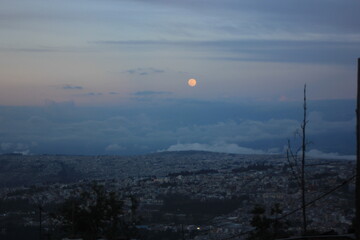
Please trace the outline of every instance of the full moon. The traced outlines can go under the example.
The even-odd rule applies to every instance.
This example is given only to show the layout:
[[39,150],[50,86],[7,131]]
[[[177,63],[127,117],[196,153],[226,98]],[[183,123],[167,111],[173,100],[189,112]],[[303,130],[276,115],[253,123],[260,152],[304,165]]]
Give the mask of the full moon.
[[188,84],[191,88],[192,87],[196,86],[197,82],[196,79],[190,79],[188,80]]

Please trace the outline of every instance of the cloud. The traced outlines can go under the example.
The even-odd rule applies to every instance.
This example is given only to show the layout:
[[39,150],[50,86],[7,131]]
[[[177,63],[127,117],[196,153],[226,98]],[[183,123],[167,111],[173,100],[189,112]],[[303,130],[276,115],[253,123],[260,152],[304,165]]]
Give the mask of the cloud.
[[84,89],[82,88],[84,87],[80,86],[66,85],[62,87],[63,89],[68,90],[79,90]]
[[171,92],[161,91],[136,91],[138,92],[134,92],[133,95],[136,96],[140,96],[142,97],[147,96],[162,95],[171,94]]
[[[308,35],[304,34],[295,37],[291,35],[287,36],[272,36],[262,39],[251,38],[247,39],[208,40],[189,40],[175,41],[157,40],[109,41],[97,41],[96,44],[112,46],[139,46],[168,48],[172,50],[176,49],[180,51],[192,51],[192,58],[205,58],[210,60],[231,61],[291,62],[310,63],[331,63],[352,64],[357,57],[356,53],[360,51],[359,35],[349,37],[338,35],[323,35],[315,37],[311,34]],[[129,74],[146,75],[153,73],[161,73],[165,71],[148,68],[138,68],[124,71]],[[204,57],[202,54],[205,50],[213,54],[208,54]]]
[[327,132],[332,131],[350,131],[352,132],[355,128],[356,121],[355,116],[352,118],[347,120],[337,121],[329,121],[325,120],[323,115],[321,112],[317,111],[311,111],[308,115],[308,119],[309,123],[308,124],[309,132],[312,134],[318,134]]
[[13,145],[14,144],[7,142],[2,142],[0,145],[2,151],[7,151],[11,149]]
[[[218,152],[240,154],[281,154],[277,148],[271,148],[267,150],[249,148],[240,146],[236,144],[230,143],[219,142],[219,143],[208,144],[196,143],[191,143],[183,144],[179,143],[174,145],[172,145],[168,148],[164,150],[159,151],[187,151],[191,150],[202,151]],[[327,153],[321,151],[316,149],[313,149],[307,152],[307,156],[313,158],[325,159],[334,160],[356,160],[356,155],[341,155],[335,152]]]
[[269,154],[269,152],[258,149],[254,149],[250,148],[242,147],[236,144],[219,143],[209,144],[193,143],[183,144],[177,143],[179,144],[171,145],[170,147],[162,151],[184,151],[193,150],[200,151],[221,152],[225,153],[246,154]]
[[356,160],[356,156],[354,155],[340,155],[339,153],[335,152],[326,153],[316,149],[313,149],[307,152],[307,156],[314,158],[324,159],[337,160]]
[[112,144],[108,145],[105,149],[105,151],[110,152],[121,152],[125,150],[126,148],[117,144]]
[[[24,150],[28,149],[33,153],[99,154],[105,154],[111,151],[121,154],[136,154],[154,152],[160,149],[167,150],[193,149],[255,154],[279,152],[275,148],[281,148],[299,127],[301,122],[295,119],[300,116],[291,103],[278,101],[276,106],[246,105],[211,102],[199,102],[187,100],[170,100],[165,103],[146,101],[125,106],[109,107],[79,107],[70,102],[58,103],[49,101],[48,105],[41,107],[8,107],[0,106],[1,117],[0,132],[0,142],[3,150]],[[315,143],[310,146],[325,152],[337,152],[341,155],[348,155],[353,153],[355,140],[354,135],[355,124],[352,118],[353,108],[346,110],[347,102],[339,105],[331,101],[331,108],[316,108],[316,113],[310,114],[308,127],[308,140]],[[150,96],[158,93],[144,93]],[[30,143],[37,142],[36,146]]]
[[[30,153],[30,148],[29,144],[21,142],[14,143],[12,142],[2,142],[0,145],[0,149],[2,153],[21,153],[25,155]],[[32,146],[34,146],[37,144],[35,143],[31,143]]]
[[104,94],[100,92],[88,92],[90,93],[86,93],[85,95],[90,96],[99,96]]
[[45,53],[60,52],[64,52],[60,49],[50,48],[9,48],[5,50],[10,51],[21,52],[38,53]]
[[249,142],[265,140],[285,139],[292,136],[294,132],[299,125],[298,121],[287,119],[271,119],[266,121],[244,120],[237,121],[231,120],[219,122],[212,124],[197,125],[180,127],[176,129],[175,133],[181,141],[186,141],[192,139],[198,141],[212,141],[215,139],[228,142]]
[[1,46],[0,51],[13,52],[19,52],[24,53],[35,54],[39,53],[40,54],[45,53],[43,54],[50,53],[62,53],[81,52],[86,51],[85,49],[81,49],[72,47],[66,47],[62,46],[62,47],[49,46],[35,47],[30,46],[28,47],[21,47],[15,48],[7,47],[9,48],[3,47],[2,48]]
[[[306,0],[298,0],[292,1],[280,0],[268,2],[257,0],[244,0],[240,1],[234,0],[224,0],[220,2],[215,0],[199,1],[194,2],[190,0],[177,1],[159,0],[134,0],[137,1],[155,4],[159,6],[166,6],[189,11],[194,11],[202,15],[209,15],[215,12],[224,18],[232,18],[232,25],[237,25],[241,19],[245,21],[250,18],[254,22],[246,22],[256,30],[263,30],[262,27],[267,27],[272,30],[274,25],[278,26],[277,30],[286,29],[301,32],[306,30],[310,31],[323,30],[332,31],[337,30],[343,33],[360,30],[357,24],[359,17],[356,11],[360,6],[359,2],[353,1],[349,2],[321,0],[316,1]],[[247,16],[244,18],[241,16]]]
[[53,108],[70,108],[75,107],[75,102],[73,101],[64,101],[60,102],[49,99],[45,99],[46,100],[44,102],[45,106]]
[[140,76],[152,74],[159,73],[164,73],[165,71],[160,69],[150,68],[138,68],[136,69],[130,69],[125,71],[125,73],[132,74],[140,75]]

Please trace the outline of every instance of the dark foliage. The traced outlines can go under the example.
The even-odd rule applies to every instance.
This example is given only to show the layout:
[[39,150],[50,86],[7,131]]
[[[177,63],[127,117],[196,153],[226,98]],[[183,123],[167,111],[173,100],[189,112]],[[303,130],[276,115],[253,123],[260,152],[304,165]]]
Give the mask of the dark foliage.
[[94,184],[90,191],[85,191],[81,193],[79,197],[76,197],[66,200],[60,208],[56,217],[62,224],[67,235],[73,237],[81,237],[86,240],[94,240],[100,238],[105,238],[110,240],[117,239],[129,239],[135,235],[136,235],[136,226],[135,215],[138,204],[136,198],[132,197],[131,198],[130,214],[124,211],[124,201],[114,192],[107,192],[103,186],[96,185]]
[[34,207],[34,205],[30,203],[29,199],[11,199],[7,200],[0,200],[0,212],[19,211],[25,211],[23,212],[29,211],[33,211]]
[[8,223],[0,223],[2,228],[1,227],[1,231],[3,229],[5,230],[0,232],[0,239],[9,240],[17,240],[21,239],[32,240],[38,240],[39,238],[39,233],[38,227],[26,226],[19,225],[15,223],[11,223],[7,222]]
[[249,235],[248,240],[270,240],[278,238],[282,238],[287,236],[287,234],[284,230],[284,223],[278,220],[278,216],[282,213],[282,211],[279,204],[274,204],[270,211],[270,217],[266,216],[266,209],[259,205],[256,205],[252,211],[253,217],[250,222],[254,229]]
[[239,199],[226,199],[222,200],[218,199],[210,199],[202,201],[198,199],[193,199],[189,196],[178,194],[170,194],[172,195],[167,195],[163,197],[164,201],[163,209],[162,210],[166,212],[183,213],[206,214],[216,214],[214,215],[224,214],[228,213],[238,208],[241,202]]

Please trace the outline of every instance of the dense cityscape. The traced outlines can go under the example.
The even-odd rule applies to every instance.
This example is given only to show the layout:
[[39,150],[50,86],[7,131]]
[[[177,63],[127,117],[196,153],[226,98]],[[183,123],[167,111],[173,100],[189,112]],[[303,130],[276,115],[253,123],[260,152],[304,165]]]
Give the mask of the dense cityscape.
[[[190,151],[183,152],[168,152],[128,157],[106,156],[64,156],[46,155],[38,156],[4,155],[0,157],[1,166],[0,173],[2,179],[0,214],[0,235],[6,239],[15,239],[18,233],[13,229],[27,229],[32,239],[38,239],[39,213],[41,214],[41,234],[55,240],[59,233],[59,227],[51,216],[64,201],[90,188],[94,184],[102,186],[108,191],[114,191],[124,199],[134,195],[139,204],[137,211],[138,220],[136,228],[144,235],[141,239],[224,239],[230,237],[234,239],[245,239],[252,229],[251,220],[253,216],[252,209],[257,206],[262,206],[269,218],[280,219],[286,227],[286,232],[294,236],[301,234],[301,212],[295,210],[300,208],[300,191],[296,177],[290,170],[288,158],[278,155],[245,155]],[[307,202],[315,201],[308,208],[307,216],[309,220],[308,228],[319,233],[330,233],[345,234],[351,231],[353,219],[355,215],[354,202],[355,184],[353,180],[355,161],[345,160],[307,159],[306,172],[306,192]],[[277,204],[281,209],[281,214],[272,217],[270,210]],[[125,200],[125,205],[129,205],[129,201]],[[338,186],[337,191],[331,191]]]

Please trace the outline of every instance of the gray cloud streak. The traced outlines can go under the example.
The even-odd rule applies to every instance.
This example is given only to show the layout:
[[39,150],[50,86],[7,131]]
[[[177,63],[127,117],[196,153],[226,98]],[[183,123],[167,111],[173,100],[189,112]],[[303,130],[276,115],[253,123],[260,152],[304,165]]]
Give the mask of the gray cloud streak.
[[[355,40],[345,41],[343,39],[321,40],[273,40],[269,39],[267,40],[230,40],[196,41],[107,41],[99,41],[95,44],[108,45],[118,45],[122,46],[131,45],[165,47],[175,49],[184,49],[188,51],[192,51],[196,54],[191,57],[201,56],[199,54],[206,50],[215,56],[208,56],[205,58],[224,61],[263,61],[286,62],[326,63],[343,64],[353,64],[354,60],[358,57],[357,53],[360,52],[360,39]],[[144,75],[154,71],[147,71],[140,68],[126,71],[131,74],[135,74]]]
[[171,94],[171,92],[161,91],[138,91],[133,93],[134,96],[143,97],[150,96],[163,95],[167,95]]
[[150,68],[137,68],[135,69],[130,69],[125,71],[125,73],[132,74],[140,75],[140,76],[159,73],[164,73],[165,71],[160,69]]
[[84,89],[82,88],[84,87],[80,86],[66,85],[62,87],[64,90],[79,90]]

